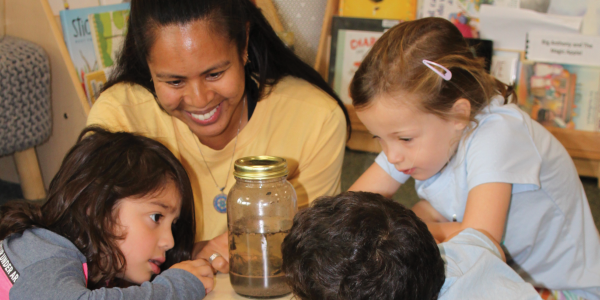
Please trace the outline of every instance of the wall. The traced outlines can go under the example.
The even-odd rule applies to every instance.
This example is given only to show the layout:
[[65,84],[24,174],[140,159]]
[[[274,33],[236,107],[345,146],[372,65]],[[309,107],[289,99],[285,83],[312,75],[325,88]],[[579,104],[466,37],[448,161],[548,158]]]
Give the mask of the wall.
[[[13,182],[18,182],[18,178],[12,155],[0,158],[0,179]],[[4,37],[5,31],[5,0],[0,0],[0,38]]]
[[0,0],[0,38],[4,36],[5,32],[5,0]]
[[327,3],[327,0],[272,0],[277,10],[285,30],[293,32],[295,38],[294,51],[302,60],[311,66],[314,65],[320,37],[321,28]]

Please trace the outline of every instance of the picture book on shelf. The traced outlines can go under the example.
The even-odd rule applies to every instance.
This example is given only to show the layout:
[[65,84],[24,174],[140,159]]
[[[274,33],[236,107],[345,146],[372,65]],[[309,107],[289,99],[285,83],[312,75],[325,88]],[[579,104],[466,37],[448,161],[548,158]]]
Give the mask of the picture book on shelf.
[[84,75],[84,82],[87,93],[87,98],[90,105],[94,104],[99,96],[100,92],[110,76],[112,71],[112,67],[107,68],[91,72]]
[[94,46],[94,50],[96,57],[101,69],[103,69],[114,65],[117,54],[120,50],[126,34],[127,20],[129,16],[129,9],[125,10],[121,10],[106,12],[90,14],[88,18]]
[[360,64],[379,37],[383,34],[385,30],[397,25],[400,21],[396,20],[361,18],[340,17],[334,16],[332,20],[332,36],[330,53],[329,76],[329,83],[345,104],[352,104],[348,89],[351,81]]
[[531,117],[546,126],[558,127],[588,131],[599,131],[600,95],[600,68],[587,66],[554,64],[535,62],[521,63],[521,69],[517,93],[519,105],[523,110],[529,113]]
[[363,18],[388,19],[394,19],[407,21],[416,19],[417,9],[417,0],[340,0],[339,5],[339,16]]
[[502,6],[514,7],[518,5],[518,1],[496,0],[422,0],[419,10],[418,15],[419,18],[430,17],[439,17],[444,18],[452,22],[461,32],[465,38],[479,38],[479,13],[481,6],[486,4]]
[[129,9],[130,3],[122,3],[120,4],[91,7],[77,9],[61,10],[59,14],[63,32],[64,40],[80,80],[85,90],[84,79],[84,74],[100,69],[100,64],[97,62],[88,18],[89,14]]

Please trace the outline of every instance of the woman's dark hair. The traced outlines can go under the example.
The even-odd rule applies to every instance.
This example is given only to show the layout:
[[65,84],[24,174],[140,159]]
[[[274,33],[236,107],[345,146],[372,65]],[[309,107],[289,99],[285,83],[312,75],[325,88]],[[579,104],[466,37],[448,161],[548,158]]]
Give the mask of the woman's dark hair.
[[348,134],[351,130],[349,116],[341,100],[317,72],[294,54],[279,38],[260,11],[250,0],[132,0],[127,33],[123,47],[112,75],[104,87],[105,90],[120,82],[141,85],[156,97],[154,86],[147,62],[150,50],[155,41],[157,28],[177,24],[187,24],[194,21],[207,19],[210,29],[234,42],[241,57],[248,41],[248,54],[250,62],[245,66],[245,75],[247,79],[252,78],[258,82],[258,88],[253,84],[246,84],[246,92],[250,98],[258,101],[264,97],[268,86],[273,86],[282,78],[289,75],[303,79],[324,91],[334,98],[342,109],[346,118]]
[[166,261],[160,268],[164,271],[175,263],[190,259],[194,244],[195,230],[195,220],[192,188],[187,174],[182,165],[168,149],[157,141],[130,133],[122,132],[112,133],[97,127],[88,127],[82,131],[76,144],[65,157],[58,172],[51,182],[46,203],[41,207],[19,201],[10,202],[0,207],[0,239],[31,228],[44,228],[63,236],[72,242],[86,256],[89,272],[88,287],[95,288],[106,286],[107,281],[113,281],[116,275],[122,271],[126,263],[123,254],[118,248],[117,241],[125,237],[116,235],[118,224],[116,208],[121,199],[129,197],[143,197],[161,191],[170,181],[176,185],[181,201],[181,211],[178,220],[172,227],[174,247],[166,252]]
[[410,210],[398,203],[377,194],[365,192],[347,192],[339,195],[322,197],[314,201],[310,207],[300,212],[295,216],[293,226],[282,244],[283,264],[282,269],[286,275],[286,279],[293,292],[299,299],[344,300],[374,299],[383,300],[399,299],[406,300],[432,300],[437,298],[445,280],[444,264],[435,240],[424,223]]

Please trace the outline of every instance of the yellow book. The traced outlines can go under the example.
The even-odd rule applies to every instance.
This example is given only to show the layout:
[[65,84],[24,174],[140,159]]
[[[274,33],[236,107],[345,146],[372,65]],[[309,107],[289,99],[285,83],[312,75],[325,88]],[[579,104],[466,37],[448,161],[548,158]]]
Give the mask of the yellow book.
[[417,7],[417,0],[340,0],[339,7],[339,15],[346,17],[370,18],[383,19],[392,19],[408,21],[416,19]]
[[85,88],[87,92],[88,101],[91,107],[94,104],[100,93],[103,87],[110,75],[112,68],[107,68],[101,70],[95,71],[84,75],[84,80]]

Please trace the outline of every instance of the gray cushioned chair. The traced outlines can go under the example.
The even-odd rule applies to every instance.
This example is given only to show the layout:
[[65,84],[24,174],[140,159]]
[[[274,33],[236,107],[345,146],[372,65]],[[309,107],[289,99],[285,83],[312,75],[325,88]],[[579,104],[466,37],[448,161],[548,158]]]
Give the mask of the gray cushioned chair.
[[24,198],[34,200],[45,198],[46,194],[36,153],[34,147],[42,143],[48,139],[52,130],[50,91],[50,69],[49,60],[43,48],[31,42],[5,35],[0,41],[0,157],[13,154],[19,177]]

